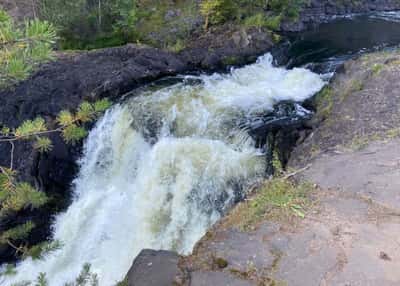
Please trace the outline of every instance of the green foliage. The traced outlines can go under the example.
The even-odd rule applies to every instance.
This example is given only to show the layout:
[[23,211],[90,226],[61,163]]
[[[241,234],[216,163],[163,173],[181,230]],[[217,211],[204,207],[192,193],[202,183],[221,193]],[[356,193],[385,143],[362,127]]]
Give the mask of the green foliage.
[[46,195],[42,192],[35,190],[30,184],[26,183],[15,183],[15,173],[11,170],[2,167],[0,175],[0,202],[1,206],[0,213],[0,218],[7,215],[11,212],[17,212],[23,209],[30,208],[34,209],[42,206],[47,203],[48,199]]
[[22,125],[17,128],[14,133],[16,137],[23,137],[26,139],[35,134],[47,131],[47,128],[45,122],[43,118],[37,117],[39,118],[37,118],[33,120],[28,120],[23,122]]
[[254,15],[247,18],[245,18],[244,23],[245,26],[250,27],[264,28],[268,29],[272,31],[276,31],[279,30],[281,23],[281,15],[267,17],[266,14],[262,13],[258,13]]
[[286,18],[293,20],[297,19],[299,15],[300,9],[303,4],[307,2],[307,0],[270,0],[269,3],[269,7],[271,11],[278,15],[281,15]]
[[65,141],[68,143],[74,144],[82,139],[87,136],[87,132],[84,128],[79,126],[75,124],[71,124],[64,129],[62,134]]
[[132,0],[119,0],[119,4],[116,5],[114,9],[117,15],[115,23],[113,26],[114,32],[117,35],[121,35],[124,40],[134,39],[136,35],[135,27],[139,19],[138,11],[136,1]]
[[20,240],[26,238],[29,234],[30,232],[35,226],[32,222],[28,221],[28,222],[3,232],[0,237],[0,242],[4,244],[8,243],[13,240]]
[[49,242],[45,242],[35,245],[28,249],[27,250],[24,254],[24,258],[29,257],[30,257],[35,260],[39,260],[43,258],[46,254],[53,252],[60,249],[62,247],[62,243],[57,240]]
[[297,185],[284,178],[275,178],[267,182],[257,190],[257,193],[248,200],[238,205],[229,216],[227,223],[238,227],[244,230],[250,230],[257,226],[260,221],[267,220],[289,220],[296,216],[302,218],[305,216],[305,212],[308,202],[306,194],[311,189],[310,185],[305,183]]
[[54,27],[49,22],[36,20],[26,21],[24,25],[20,28],[16,26],[11,18],[4,11],[0,9],[0,87],[11,84],[24,79],[29,76],[30,72],[39,64],[52,59],[52,47],[56,39],[56,35]]
[[71,112],[67,111],[61,111],[57,119],[58,123],[63,127],[62,131],[62,135],[65,141],[68,143],[74,144],[82,139],[87,136],[87,132],[85,128],[79,125],[81,124],[93,121],[97,117],[110,107],[111,103],[106,99],[103,99],[98,101],[93,104],[88,102],[82,102],[77,110],[76,114],[72,114]]
[[[21,140],[34,140],[33,147],[40,152],[49,152],[52,148],[52,142],[48,136],[51,133],[61,133],[66,142],[74,144],[85,137],[88,133],[84,126],[87,123],[92,121],[102,114],[112,104],[105,98],[94,103],[82,102],[75,113],[67,111],[61,111],[57,117],[56,121],[60,127],[50,130],[47,128],[45,120],[39,117],[33,120],[28,120],[24,122],[18,127],[14,129],[3,126],[0,131],[0,142],[9,142],[13,147],[15,142]],[[12,148],[10,156],[11,166],[8,168],[0,166],[0,219],[4,219],[11,214],[16,213],[25,209],[36,209],[45,205],[50,200],[45,193],[37,190],[27,183],[23,182],[17,182],[16,177],[16,173],[12,167],[13,156],[14,148]],[[43,253],[56,249],[59,245],[58,243],[46,244],[40,244],[30,248],[17,246],[15,242],[19,242],[27,236],[34,226],[32,222],[28,222],[7,230],[0,236],[0,244],[7,244],[14,248],[17,253],[21,253],[25,256],[31,256],[34,258],[40,258]]]
[[54,23],[59,30],[62,37],[62,46],[66,49],[92,49],[116,45],[120,45],[124,43],[135,34],[134,27],[137,19],[136,14],[136,0],[115,0],[111,1],[103,0],[74,0],[70,1],[60,0],[40,0],[40,17]]
[[254,27],[261,28],[266,27],[266,23],[267,19],[266,15],[263,13],[258,13],[249,17],[244,20],[244,25],[247,27]]
[[91,272],[91,265],[87,263],[85,264],[84,264],[82,269],[79,275],[76,279],[75,282],[71,283],[65,284],[65,286],[87,286],[85,285],[94,286],[98,286],[98,284],[99,284],[97,275]]
[[66,110],[64,110],[60,112],[57,118],[57,120],[58,124],[64,127],[70,125],[74,123],[75,119],[72,113]]
[[233,0],[203,0],[200,4],[200,12],[205,18],[205,23],[204,27],[207,31],[209,24],[218,24],[228,20],[231,15],[232,15],[235,8]]
[[94,104],[94,110],[97,114],[105,112],[111,105],[111,102],[107,99],[103,99],[96,101]]
[[[80,273],[78,277],[76,278],[74,282],[72,282],[64,284],[64,286],[98,286],[99,284],[98,278],[97,274],[93,273],[92,273],[90,264],[86,263],[87,264],[84,264]],[[50,286],[46,277],[46,273],[40,273],[37,277],[35,281],[36,282],[28,281],[20,281],[22,282],[12,284],[12,286]],[[2,274],[5,275],[4,271]],[[125,284],[120,284],[123,285]]]
[[46,153],[52,150],[53,147],[52,142],[48,137],[37,137],[35,142],[34,143],[33,147],[41,153]]
[[[302,5],[309,0],[209,0],[196,1],[184,0],[179,1],[133,0],[73,0],[69,1],[61,0],[38,0],[40,4],[40,17],[52,23],[57,27],[62,38],[61,45],[64,49],[92,49],[119,45],[130,42],[141,42],[178,52],[184,48],[186,42],[196,25],[199,14],[204,17],[206,30],[211,25],[217,25],[229,21],[233,21],[237,23],[242,23],[246,26],[264,28],[275,31],[279,29],[281,21],[285,19],[295,20],[298,16]],[[20,65],[16,61],[15,66]]]
[[45,273],[40,273],[38,277],[37,278],[35,285],[36,286],[48,286],[48,284]]

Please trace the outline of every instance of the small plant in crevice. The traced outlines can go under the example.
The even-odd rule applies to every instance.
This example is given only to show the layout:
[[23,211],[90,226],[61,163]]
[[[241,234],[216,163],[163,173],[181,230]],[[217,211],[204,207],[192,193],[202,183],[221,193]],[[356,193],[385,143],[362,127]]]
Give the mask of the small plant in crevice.
[[237,227],[242,230],[252,230],[261,222],[265,220],[280,221],[289,221],[294,217],[304,218],[308,204],[307,193],[313,188],[307,183],[301,183],[297,184],[284,177],[278,177],[267,181],[251,196],[232,210],[224,223],[230,226]]

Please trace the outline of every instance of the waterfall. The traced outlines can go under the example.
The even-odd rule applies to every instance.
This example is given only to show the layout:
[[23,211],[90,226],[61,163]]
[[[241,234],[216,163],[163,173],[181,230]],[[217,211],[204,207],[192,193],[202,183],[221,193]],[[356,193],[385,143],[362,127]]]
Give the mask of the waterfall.
[[325,83],[320,76],[302,68],[289,70],[272,66],[272,55],[267,54],[251,65],[233,70],[228,74],[220,74],[185,77],[182,82],[166,87],[144,90],[110,109],[96,125],[86,140],[79,174],[73,184],[74,196],[73,202],[66,212],[56,216],[53,228],[53,237],[63,243],[62,248],[45,256],[42,260],[34,261],[28,258],[17,266],[17,275],[5,278],[0,285],[9,285],[14,282],[35,279],[40,272],[46,273],[50,286],[57,286],[72,281],[78,275],[84,263],[90,263],[93,272],[97,273],[100,285],[110,286],[123,279],[137,254],[144,248],[175,250],[182,254],[190,253],[194,245],[205,233],[250,185],[262,177],[265,166],[262,150],[256,149],[253,141],[237,124],[242,120],[270,110],[276,102],[283,100],[303,101],[319,91]]

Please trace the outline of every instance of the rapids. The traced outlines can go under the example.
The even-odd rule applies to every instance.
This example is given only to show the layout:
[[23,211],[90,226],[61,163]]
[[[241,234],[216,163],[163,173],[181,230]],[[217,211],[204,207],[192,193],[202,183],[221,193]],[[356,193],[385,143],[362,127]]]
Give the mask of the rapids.
[[79,273],[84,263],[90,263],[102,286],[114,285],[125,276],[137,254],[145,248],[175,250],[182,254],[190,253],[194,245],[212,224],[243,195],[249,186],[262,178],[265,168],[265,158],[262,150],[257,149],[252,139],[237,125],[243,119],[262,114],[272,109],[273,105],[282,100],[303,101],[318,92],[325,84],[323,77],[303,68],[286,69],[272,66],[272,55],[263,55],[255,64],[232,70],[229,74],[218,74],[186,77],[182,82],[155,90],[145,90],[112,107],[96,125],[85,142],[84,154],[80,162],[80,172],[73,185],[74,193],[73,203],[66,212],[56,216],[53,228],[53,238],[62,242],[62,248],[37,261],[27,259],[17,266],[17,274],[2,281],[0,285],[8,285],[25,280],[35,280],[40,271],[46,273],[50,286],[58,286],[73,280]]

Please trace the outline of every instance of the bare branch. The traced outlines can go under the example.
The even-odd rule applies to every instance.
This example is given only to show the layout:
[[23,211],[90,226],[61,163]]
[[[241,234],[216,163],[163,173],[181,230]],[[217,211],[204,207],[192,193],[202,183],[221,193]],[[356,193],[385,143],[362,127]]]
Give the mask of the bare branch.
[[10,162],[10,169],[13,170],[14,153],[15,146],[13,141],[9,141],[10,145],[11,143],[11,147]]

